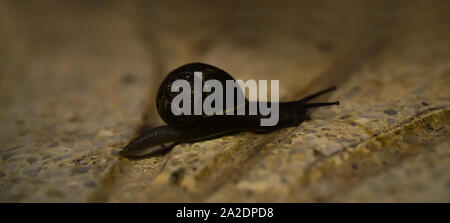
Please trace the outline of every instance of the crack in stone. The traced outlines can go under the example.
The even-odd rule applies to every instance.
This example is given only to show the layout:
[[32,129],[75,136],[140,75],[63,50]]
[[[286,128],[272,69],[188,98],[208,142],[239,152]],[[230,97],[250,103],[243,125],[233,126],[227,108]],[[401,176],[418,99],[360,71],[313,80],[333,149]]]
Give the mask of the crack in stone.
[[[434,137],[430,133],[449,125],[450,115],[450,107],[440,106],[427,109],[393,127],[372,136],[364,141],[348,147],[334,153],[327,157],[324,157],[313,162],[307,168],[304,175],[298,180],[299,184],[293,185],[301,185],[291,189],[290,194],[299,196],[291,196],[291,200],[299,201],[322,201],[331,194],[335,194],[344,189],[359,182],[361,179],[378,173],[386,167],[398,165],[401,161],[428,151],[421,149],[419,145],[407,141],[406,136],[413,134],[417,137],[425,137],[430,136],[430,141],[436,141],[446,136]],[[317,184],[324,184],[324,181],[336,187],[330,191],[322,191],[313,186]],[[376,159],[372,160],[366,160],[371,157],[391,159],[391,162],[382,161],[378,164]],[[355,168],[357,161],[364,164],[366,169],[356,173],[360,168]],[[431,127],[437,123],[444,125],[435,129]],[[420,131],[424,129],[428,129],[428,131]]]

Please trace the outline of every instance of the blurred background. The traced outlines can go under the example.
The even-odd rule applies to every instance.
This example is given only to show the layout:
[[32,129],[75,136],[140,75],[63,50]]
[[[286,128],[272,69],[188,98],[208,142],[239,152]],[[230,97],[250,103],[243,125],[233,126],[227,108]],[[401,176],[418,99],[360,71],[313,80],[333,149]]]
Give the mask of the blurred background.
[[[450,200],[448,170],[448,114],[450,74],[450,3],[444,0],[422,1],[359,1],[355,0],[335,1],[188,1],[14,1],[0,0],[0,156],[0,200],[5,201],[332,201],[355,201]],[[337,85],[340,89],[329,100],[339,99],[343,105],[339,108],[325,109],[316,113],[316,121],[266,137],[247,133],[203,143],[176,147],[169,155],[134,161],[125,160],[117,156],[117,151],[142,129],[163,124],[156,112],[154,98],[160,83],[168,72],[186,63],[198,61],[211,64],[225,70],[237,79],[280,79],[280,100],[293,100],[330,85]],[[387,134],[388,148],[405,146],[403,155],[380,152],[369,155],[360,155],[338,163],[336,156],[350,148],[359,148],[381,133]],[[426,169],[421,182],[410,182],[408,175],[397,174],[410,171],[411,166],[423,167],[430,160],[438,159],[437,169]],[[408,123],[412,125],[408,142],[391,136],[388,131],[401,129]],[[430,132],[411,120],[424,115],[432,115],[433,123]],[[421,152],[435,149],[447,155],[429,158]],[[412,155],[420,160],[398,167],[399,162]],[[391,178],[395,179],[388,189],[377,184]],[[437,176],[432,187],[421,185]],[[440,112],[427,114],[429,108]],[[392,173],[387,170],[400,168]]]

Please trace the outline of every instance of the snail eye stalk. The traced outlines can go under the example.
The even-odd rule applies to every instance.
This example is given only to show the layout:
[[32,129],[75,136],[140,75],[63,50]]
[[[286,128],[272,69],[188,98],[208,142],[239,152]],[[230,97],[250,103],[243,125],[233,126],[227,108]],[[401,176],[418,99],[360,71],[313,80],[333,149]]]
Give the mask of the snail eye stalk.
[[299,100],[299,102],[307,102],[324,94],[335,90],[337,89],[336,86],[333,86],[328,88],[313,94],[307,96]]

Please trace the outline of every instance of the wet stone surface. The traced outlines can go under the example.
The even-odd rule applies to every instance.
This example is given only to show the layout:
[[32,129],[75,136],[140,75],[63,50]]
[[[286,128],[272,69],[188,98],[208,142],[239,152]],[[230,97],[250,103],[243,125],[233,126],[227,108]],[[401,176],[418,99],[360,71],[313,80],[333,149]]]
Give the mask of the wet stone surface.
[[[283,3],[274,9],[267,3],[254,10],[251,3],[239,3],[242,13],[224,5],[206,9],[200,4],[191,4],[193,17],[185,18],[179,29],[171,29],[179,23],[178,13],[164,14],[165,10],[180,12],[187,7],[180,4],[133,2],[112,4],[104,9],[38,4],[23,5],[5,0],[0,7],[0,19],[3,31],[0,36],[0,59],[0,201],[8,202],[51,201],[78,202],[100,202],[212,201],[216,202],[307,201],[450,201],[450,147],[450,80],[449,7],[444,0],[430,5],[420,1],[391,5],[376,1],[370,2],[348,1],[348,5],[331,1],[311,4],[295,1]],[[244,132],[207,141],[177,145],[168,153],[129,161],[116,153],[134,137],[142,126],[157,126],[163,124],[155,111],[154,96],[164,75],[177,66],[194,61],[209,63],[224,69],[237,79],[280,79],[280,101],[294,100],[315,91],[337,83],[338,90],[319,100],[339,100],[341,105],[311,110],[311,120],[297,126],[266,134]],[[382,6],[392,8],[384,14],[372,11]],[[45,38],[49,32],[54,38]]]

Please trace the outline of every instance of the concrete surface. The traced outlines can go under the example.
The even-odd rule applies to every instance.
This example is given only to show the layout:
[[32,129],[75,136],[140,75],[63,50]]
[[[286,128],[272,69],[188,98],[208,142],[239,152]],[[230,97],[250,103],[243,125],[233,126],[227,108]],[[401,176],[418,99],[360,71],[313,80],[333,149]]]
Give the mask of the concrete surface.
[[[212,1],[201,1],[184,5],[179,1],[78,2],[40,1],[0,1],[0,200],[4,202],[150,202],[186,201],[207,202],[356,202],[402,202],[419,201],[450,202],[450,186],[450,4],[446,1],[323,1],[311,3],[304,1],[273,3],[269,1]],[[209,63],[226,70],[237,79],[280,79],[280,100],[292,100],[333,84],[338,85],[338,90],[321,100],[339,100],[342,105],[311,111],[312,120],[295,127],[267,134],[241,133],[207,141],[176,146],[167,154],[135,160],[122,159],[116,153],[144,128],[163,124],[156,113],[154,99],[159,83],[169,71],[185,63],[195,61]]]

